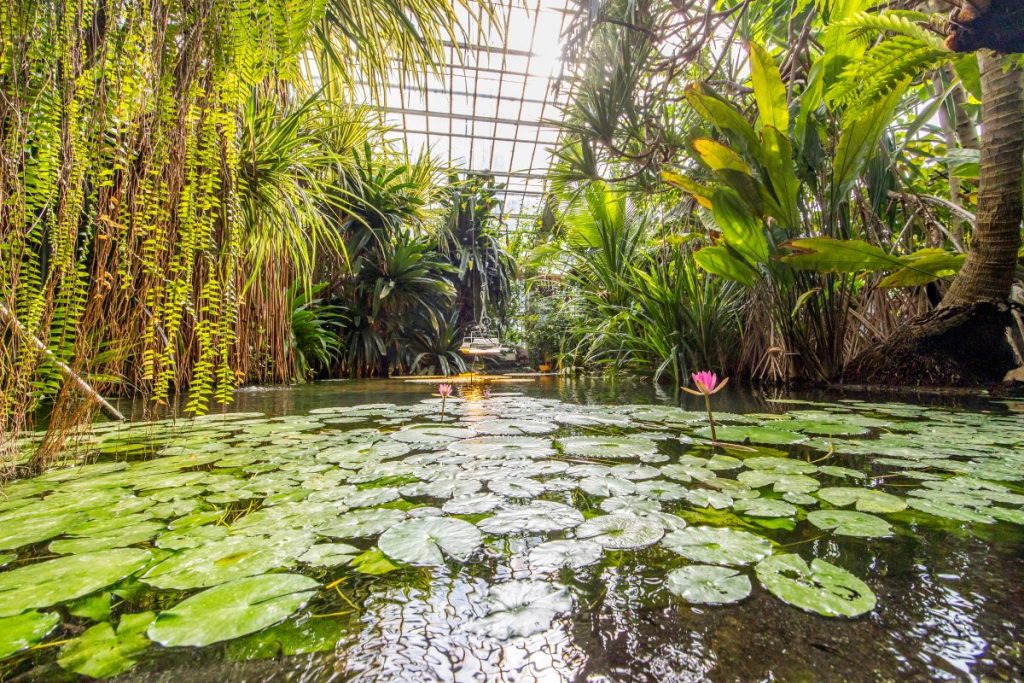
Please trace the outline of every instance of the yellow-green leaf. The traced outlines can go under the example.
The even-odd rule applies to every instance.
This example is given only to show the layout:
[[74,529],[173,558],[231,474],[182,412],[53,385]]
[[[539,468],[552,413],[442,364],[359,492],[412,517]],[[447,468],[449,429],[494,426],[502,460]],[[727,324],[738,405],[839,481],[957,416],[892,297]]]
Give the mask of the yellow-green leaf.
[[789,127],[789,116],[786,87],[783,82],[778,68],[766,50],[756,43],[751,42],[749,46],[750,58],[751,80],[762,123],[766,126],[771,126],[788,135]]

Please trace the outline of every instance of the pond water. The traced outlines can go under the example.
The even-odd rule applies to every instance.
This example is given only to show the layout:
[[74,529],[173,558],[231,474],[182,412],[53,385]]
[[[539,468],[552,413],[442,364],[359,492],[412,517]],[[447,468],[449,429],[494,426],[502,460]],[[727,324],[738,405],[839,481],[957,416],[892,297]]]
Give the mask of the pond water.
[[84,675],[134,681],[448,681],[1021,680],[1024,676],[1024,405],[1010,401],[944,405],[832,396],[770,397],[728,389],[714,398],[720,445],[711,444],[700,398],[677,405],[647,385],[546,378],[538,381],[458,386],[442,408],[436,384],[393,381],[344,382],[242,391],[230,413],[170,423],[103,425],[76,450],[82,464],[7,485],[0,503],[0,680],[62,680]]

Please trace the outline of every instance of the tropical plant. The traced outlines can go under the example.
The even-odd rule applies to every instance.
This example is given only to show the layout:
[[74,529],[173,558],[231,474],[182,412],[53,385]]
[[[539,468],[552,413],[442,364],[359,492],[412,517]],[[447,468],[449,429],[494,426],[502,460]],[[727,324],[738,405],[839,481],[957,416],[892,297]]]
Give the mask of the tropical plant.
[[345,322],[338,306],[325,305],[322,298],[316,298],[326,287],[328,283],[319,283],[308,289],[300,283],[295,283],[289,288],[288,297],[291,314],[289,324],[289,335],[286,349],[295,365],[295,376],[300,379],[309,379],[330,367],[342,351],[342,341],[337,331]]

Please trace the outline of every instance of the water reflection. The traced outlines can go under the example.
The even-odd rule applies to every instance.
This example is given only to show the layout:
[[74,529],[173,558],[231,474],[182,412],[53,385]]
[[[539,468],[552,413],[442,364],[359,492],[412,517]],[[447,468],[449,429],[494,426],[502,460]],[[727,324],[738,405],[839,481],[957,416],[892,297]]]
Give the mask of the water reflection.
[[482,579],[439,572],[434,573],[427,588],[395,587],[374,592],[365,605],[364,629],[353,642],[345,642],[338,655],[347,671],[346,680],[372,682],[467,682],[471,681],[567,683],[576,679],[585,659],[585,653],[571,638],[562,619],[541,634],[504,641],[476,636],[467,631],[466,624],[485,615],[482,608],[489,584]]

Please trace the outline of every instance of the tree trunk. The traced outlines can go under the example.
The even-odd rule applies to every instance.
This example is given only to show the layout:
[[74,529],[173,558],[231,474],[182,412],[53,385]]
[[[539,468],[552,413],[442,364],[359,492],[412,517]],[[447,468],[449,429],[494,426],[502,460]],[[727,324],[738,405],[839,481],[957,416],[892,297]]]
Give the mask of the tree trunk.
[[987,302],[1001,304],[1008,302],[1019,248],[1022,213],[1022,164],[1024,160],[1024,88],[1019,67],[1003,70],[1001,58],[983,52],[979,57],[981,63],[983,96],[982,111],[983,128],[980,163],[980,179],[976,225],[967,259],[961,271],[954,280],[941,305],[946,308]]
[[998,382],[1016,361],[1005,336],[1010,321],[1009,302],[1019,248],[1022,214],[1022,172],[1024,168],[1024,85],[1019,67],[1004,71],[1000,57],[984,52],[980,56],[983,92],[980,179],[976,222],[967,259],[937,309],[901,327],[888,340],[856,357],[845,372],[846,381],[865,384],[928,385],[975,385]]

